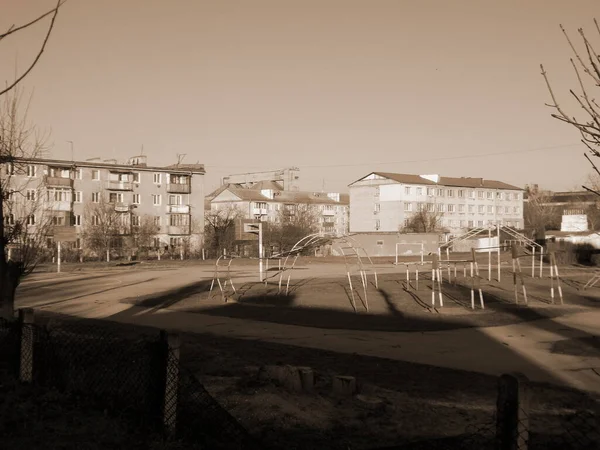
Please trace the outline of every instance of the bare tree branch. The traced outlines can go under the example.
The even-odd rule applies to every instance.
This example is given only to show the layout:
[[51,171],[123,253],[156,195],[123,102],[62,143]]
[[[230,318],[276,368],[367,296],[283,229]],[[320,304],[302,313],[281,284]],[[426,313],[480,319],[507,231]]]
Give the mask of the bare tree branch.
[[62,0],[58,2],[56,7],[50,10],[33,20],[27,23],[17,27],[13,25],[4,33],[0,34],[0,40],[12,34],[22,30],[31,26],[38,22],[49,15],[57,11],[58,8],[68,0]]
[[[58,0],[57,5],[55,8],[33,22],[34,23],[47,15],[53,13],[51,21],[40,49],[37,55],[27,70],[20,75],[16,80],[4,89],[0,91],[0,96],[10,91],[30,73],[33,69],[41,57],[45,49],[53,29],[56,18],[60,8],[66,0]],[[1,37],[4,37],[26,27],[31,25],[31,23],[16,29],[12,28]]]

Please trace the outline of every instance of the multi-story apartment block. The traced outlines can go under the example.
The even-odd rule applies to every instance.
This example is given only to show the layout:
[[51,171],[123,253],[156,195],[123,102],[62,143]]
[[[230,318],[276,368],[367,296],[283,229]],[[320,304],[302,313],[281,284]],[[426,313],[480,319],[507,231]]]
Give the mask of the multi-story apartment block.
[[[29,213],[32,217],[26,220],[32,224],[39,224],[42,216],[49,220],[47,243],[51,246],[54,227],[74,226],[79,237],[87,223],[94,224],[96,217],[85,217],[91,210],[85,206],[105,202],[118,213],[125,234],[139,225],[144,216],[151,217],[157,231],[153,239],[155,247],[179,246],[186,237],[192,245],[201,244],[204,220],[204,195],[203,180],[205,172],[203,165],[197,164],[186,165],[182,164],[163,167],[152,167],[147,165],[145,156],[132,157],[124,164],[119,164],[114,160],[101,160],[73,161],[46,159],[15,159],[13,163],[6,163],[2,170],[2,175],[9,178],[9,186],[18,186],[23,202],[38,201],[40,205]],[[5,212],[5,222],[15,221],[14,216]],[[77,245],[80,249],[81,239],[77,239]]]
[[398,232],[404,227],[415,212],[424,210],[433,213],[438,213],[441,218],[441,226],[451,233],[459,233],[470,228],[501,224],[519,229],[523,229],[523,189],[498,181],[475,178],[453,178],[436,175],[417,175],[373,172],[349,185],[350,193],[350,232]]
[[322,232],[339,236],[348,233],[348,195],[337,193],[320,193],[300,191],[285,191],[280,184],[272,181],[261,181],[249,187],[231,184],[225,185],[208,196],[212,212],[234,207],[238,209],[245,218],[254,219],[272,223],[279,223],[287,216],[294,216],[309,211],[313,213],[316,227]]

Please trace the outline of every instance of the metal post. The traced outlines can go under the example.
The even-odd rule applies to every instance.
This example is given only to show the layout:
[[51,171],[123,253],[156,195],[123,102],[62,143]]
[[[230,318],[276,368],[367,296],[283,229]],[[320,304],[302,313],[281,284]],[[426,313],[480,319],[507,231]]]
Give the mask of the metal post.
[[492,245],[491,240],[491,228],[488,228],[488,281],[491,281],[491,249]]
[[498,241],[497,246],[497,266],[498,282],[502,281],[501,280],[501,258],[500,237],[500,226],[498,223],[497,228]]
[[543,261],[544,251],[544,247],[541,247],[540,250],[540,262],[539,273],[539,277],[540,279],[543,278]]
[[263,275],[263,241],[262,226],[262,222],[259,222],[259,244],[258,242],[259,248],[259,281],[262,282],[264,278]]
[[535,278],[535,246],[532,245],[532,278]]
[[60,273],[61,271],[61,241],[58,241],[57,244],[57,273]]

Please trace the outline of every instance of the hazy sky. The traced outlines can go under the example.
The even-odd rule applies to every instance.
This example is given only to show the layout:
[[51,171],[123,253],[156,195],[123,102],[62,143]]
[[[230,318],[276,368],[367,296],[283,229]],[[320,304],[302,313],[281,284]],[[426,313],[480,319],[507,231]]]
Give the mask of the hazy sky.
[[[551,189],[570,189],[581,184],[590,172],[576,130],[549,117],[548,96],[538,65],[545,64],[557,93],[566,100],[569,87],[576,87],[569,61],[569,48],[558,26],[562,22],[576,40],[578,27],[584,27],[600,46],[592,19],[599,6],[597,0],[496,0],[395,0],[170,0],[69,0],[60,14],[47,51],[23,86],[34,93],[29,118],[44,129],[52,129],[52,157],[71,159],[69,139],[74,142],[76,160],[99,156],[123,160],[144,150],[153,166],[176,163],[176,154],[186,154],[184,162],[206,164],[208,192],[216,187],[226,174],[296,166],[301,168],[301,189],[325,190],[345,191],[349,183],[372,171],[383,171],[481,177],[517,184],[536,183]],[[3,82],[12,78],[16,67],[24,69],[34,55],[45,31],[47,21],[0,44],[0,77]],[[53,0],[0,0],[0,28],[20,23],[55,5]],[[474,158],[456,158],[467,155],[481,155]]]

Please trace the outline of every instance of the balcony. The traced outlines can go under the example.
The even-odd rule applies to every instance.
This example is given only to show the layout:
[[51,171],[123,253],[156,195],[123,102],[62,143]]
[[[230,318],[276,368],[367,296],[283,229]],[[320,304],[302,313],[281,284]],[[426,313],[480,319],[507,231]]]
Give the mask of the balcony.
[[188,225],[184,225],[178,226],[169,225],[167,230],[169,235],[189,235],[190,233],[190,228],[189,223]]
[[268,212],[266,208],[253,208],[252,213],[254,216],[261,215],[267,215],[268,213]]
[[116,202],[115,204],[114,202],[116,212],[128,212],[130,211],[130,207],[129,203],[123,202]]
[[73,188],[73,180],[70,178],[57,177],[49,176],[45,176],[44,179],[46,186],[61,187],[66,187]]
[[167,193],[185,194],[189,194],[191,191],[191,186],[188,184],[176,184],[171,183],[167,184]]
[[[323,216],[334,216],[335,214],[335,210],[323,210],[322,213]],[[375,210],[374,213],[375,214],[376,214],[380,211]]]
[[72,203],[69,201],[48,201],[46,204],[46,208],[47,210],[56,211],[63,211],[70,212],[72,209]]
[[190,212],[190,206],[188,205],[168,205],[167,208],[167,213],[170,214],[189,214]]
[[106,189],[109,190],[133,191],[133,183],[128,181],[107,180],[106,183]]

